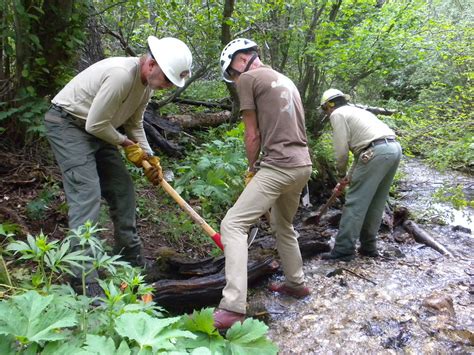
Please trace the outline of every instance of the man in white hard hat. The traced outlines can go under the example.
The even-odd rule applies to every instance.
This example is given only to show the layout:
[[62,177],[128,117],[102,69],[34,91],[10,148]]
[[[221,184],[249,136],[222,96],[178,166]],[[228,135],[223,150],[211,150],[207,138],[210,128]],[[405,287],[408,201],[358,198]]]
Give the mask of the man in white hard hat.
[[[345,179],[344,183],[349,184],[338,232],[335,239],[335,244],[331,252],[322,254],[322,259],[349,261],[355,258],[357,240],[360,240],[359,254],[368,257],[379,257],[376,244],[376,236],[380,226],[385,204],[388,197],[390,188],[401,158],[402,151],[394,132],[389,127],[370,112],[348,104],[347,96],[337,89],[329,89],[322,94],[321,107],[329,117],[333,130],[333,142],[336,160],[336,166],[339,177]],[[352,176],[346,176],[348,157],[349,150],[354,154],[355,164]]]
[[[52,104],[45,116],[46,134],[62,173],[64,187],[68,204],[69,228],[76,229],[87,221],[98,222],[101,196],[107,201],[114,226],[115,241],[114,252],[122,255],[122,259],[136,266],[144,266],[144,258],[140,239],[137,234],[135,212],[136,208],[135,193],[132,180],[122,159],[118,146],[122,147],[127,158],[138,167],[142,167],[142,161],[147,160],[153,167],[146,172],[147,178],[154,184],[160,184],[162,173],[159,158],[155,156],[147,141],[143,126],[143,114],[154,90],[166,89],[175,86],[182,87],[190,74],[192,62],[192,55],[187,45],[178,39],[170,37],[159,39],[151,35],[147,40],[148,53],[140,57],[115,57],[102,60],[92,65],[74,77],[52,100]],[[102,293],[96,281],[97,274],[92,272],[87,277],[87,292],[91,297]],[[119,132],[118,127],[124,127],[125,135]]]
[[235,83],[240,101],[240,109],[245,127],[244,140],[248,162],[247,185],[235,204],[227,213],[221,224],[221,233],[225,256],[226,285],[219,306],[214,313],[215,327],[219,329],[226,329],[236,322],[241,322],[245,319],[247,294],[247,262],[248,258],[247,233],[250,226],[267,211],[271,208],[270,224],[276,238],[276,243],[286,280],[282,283],[274,283],[269,286],[270,290],[300,298],[310,295],[310,290],[305,286],[301,255],[295,231],[292,222],[299,204],[300,195],[311,174],[312,166],[308,149],[303,108],[298,90],[290,79],[262,63],[258,57],[257,44],[251,40],[240,38],[230,42],[222,51],[220,63],[224,80]]

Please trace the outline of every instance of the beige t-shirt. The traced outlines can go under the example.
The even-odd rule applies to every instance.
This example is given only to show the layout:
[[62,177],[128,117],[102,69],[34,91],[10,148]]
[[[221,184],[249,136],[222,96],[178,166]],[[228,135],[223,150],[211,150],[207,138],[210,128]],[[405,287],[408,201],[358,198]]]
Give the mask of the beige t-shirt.
[[347,163],[349,150],[357,155],[373,141],[382,138],[395,137],[394,131],[376,117],[375,115],[368,111],[354,106],[346,105],[335,109],[330,116],[330,120],[333,130],[333,144],[336,158],[337,170],[341,173],[345,172]]
[[240,110],[255,110],[257,114],[258,127],[261,135],[261,162],[284,168],[307,166],[312,165],[308,149],[304,116],[304,112],[299,93],[295,85],[290,79],[267,66],[263,66],[243,73],[237,83],[237,89],[240,101]]
[[[85,128],[87,132],[113,145],[120,145],[127,137],[139,143],[141,147],[150,153],[152,151],[147,141],[143,126],[143,113],[152,94],[152,90],[141,82],[140,73],[139,58],[131,57],[113,57],[95,63],[77,75],[53,98],[52,103],[60,106],[69,113],[86,121]],[[124,126],[126,136],[117,131],[117,127]]]

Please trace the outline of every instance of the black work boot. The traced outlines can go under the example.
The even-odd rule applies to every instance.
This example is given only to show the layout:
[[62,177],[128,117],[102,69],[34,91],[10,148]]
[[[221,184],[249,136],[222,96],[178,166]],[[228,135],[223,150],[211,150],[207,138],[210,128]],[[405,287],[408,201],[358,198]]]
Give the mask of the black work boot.
[[336,252],[333,250],[330,252],[321,254],[321,259],[326,260],[343,261],[347,261],[347,262],[352,260],[356,257],[355,256],[354,254],[343,254]]
[[367,257],[376,258],[381,256],[377,250],[367,250],[360,248],[359,247],[358,252],[359,254],[363,256]]

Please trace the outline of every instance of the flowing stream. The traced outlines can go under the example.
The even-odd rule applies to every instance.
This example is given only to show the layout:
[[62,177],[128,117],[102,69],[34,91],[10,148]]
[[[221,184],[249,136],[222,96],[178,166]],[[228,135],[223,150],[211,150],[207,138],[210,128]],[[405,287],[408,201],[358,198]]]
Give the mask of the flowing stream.
[[[395,354],[403,353],[422,354],[461,354],[474,353],[474,265],[473,210],[468,208],[458,212],[446,204],[434,203],[431,195],[437,188],[462,185],[466,196],[471,199],[473,195],[474,178],[455,173],[438,173],[416,160],[404,160],[400,168],[403,176],[399,186],[396,204],[405,206],[426,223],[420,224],[430,235],[449,250],[454,256],[447,257],[424,245],[417,243],[405,233],[396,239],[388,232],[379,234],[379,247],[382,257],[377,259],[360,257],[350,262],[321,261],[318,256],[304,261],[304,268],[308,286],[312,289],[312,294],[301,301],[268,292],[264,285],[250,290],[249,297],[250,308],[257,303],[269,313],[265,320],[269,327],[269,336],[280,347],[280,354],[356,354],[360,353]],[[282,277],[277,275],[271,281]]]

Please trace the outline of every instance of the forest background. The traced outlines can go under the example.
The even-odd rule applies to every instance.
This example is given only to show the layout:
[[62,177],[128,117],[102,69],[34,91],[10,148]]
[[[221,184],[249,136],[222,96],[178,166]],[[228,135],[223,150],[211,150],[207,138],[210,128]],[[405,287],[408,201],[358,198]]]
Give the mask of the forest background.
[[[179,113],[196,114],[210,111],[206,107],[187,106],[178,103],[179,99],[231,105],[232,114],[225,124],[213,128],[205,127],[172,138],[184,148],[178,157],[169,157],[159,151],[165,168],[173,170],[176,177],[174,185],[187,201],[191,201],[209,223],[216,226],[243,188],[242,179],[246,166],[235,90],[221,80],[218,58],[222,47],[236,36],[250,38],[259,44],[262,61],[291,78],[297,86],[303,99],[314,167],[313,181],[324,181],[319,188],[334,186],[330,132],[319,109],[319,101],[323,91],[333,86],[351,95],[352,102],[396,110],[395,114],[382,119],[398,133],[406,156],[420,157],[439,169],[457,169],[472,174],[474,166],[473,111],[473,77],[474,8],[472,0],[374,0],[164,1],[134,0],[127,1],[7,0],[0,3],[0,150],[3,162],[2,177],[13,172],[4,162],[16,160],[16,175],[42,171],[34,179],[37,189],[13,209],[24,222],[1,216],[2,253],[15,238],[22,238],[31,232],[33,245],[44,237],[41,231],[59,238],[65,235],[65,202],[59,175],[43,167],[54,167],[54,160],[45,138],[42,120],[52,98],[77,72],[106,57],[144,54],[148,35],[178,37],[191,47],[194,58],[193,76],[182,89],[155,93],[153,110],[162,117]],[[152,190],[138,169],[129,166],[138,188],[138,216],[146,225],[141,231],[161,240],[157,245],[168,245],[179,250],[193,250],[193,255],[218,254],[206,238],[163,192]],[[453,202],[465,207],[469,202],[458,191],[446,191]],[[25,345],[46,348],[48,341],[25,340]],[[49,283],[40,276],[35,289],[43,289]],[[8,288],[7,295],[22,295],[16,288]],[[53,227],[47,228],[44,221],[54,220]],[[10,206],[8,196],[4,195],[4,205]],[[106,214],[104,210],[104,226],[108,228]]]

